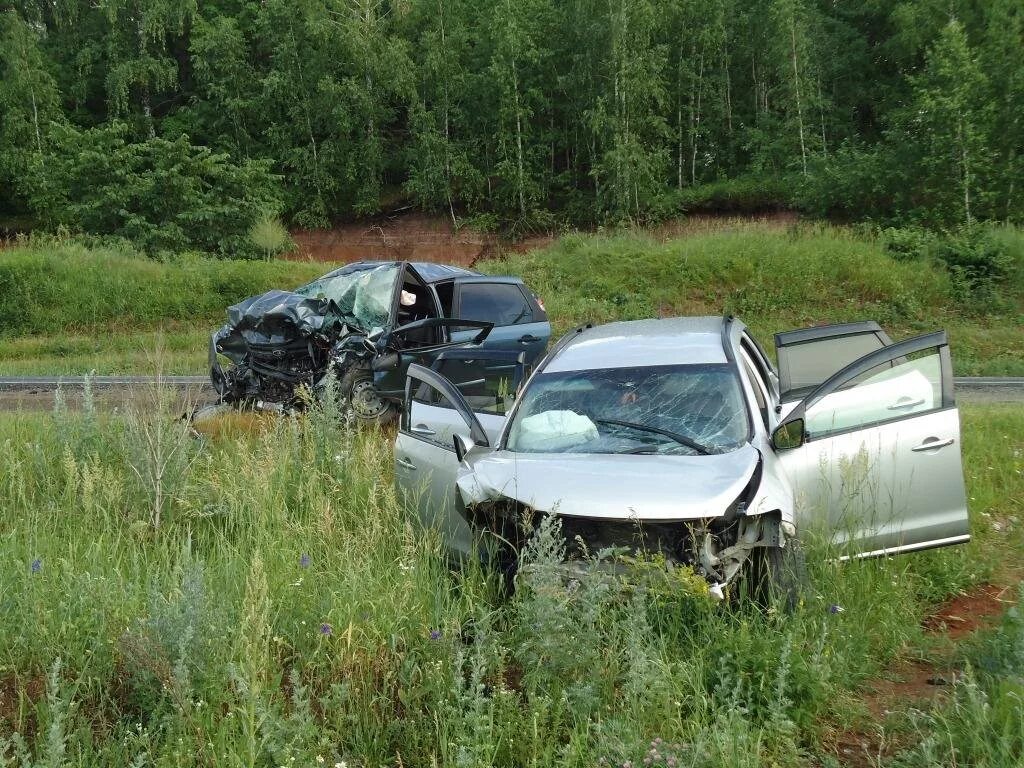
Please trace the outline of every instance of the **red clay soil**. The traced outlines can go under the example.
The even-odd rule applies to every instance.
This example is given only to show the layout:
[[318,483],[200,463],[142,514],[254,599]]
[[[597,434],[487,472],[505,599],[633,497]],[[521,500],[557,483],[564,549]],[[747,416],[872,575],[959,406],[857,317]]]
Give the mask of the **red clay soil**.
[[[479,260],[498,255],[505,251],[524,252],[545,247],[553,242],[555,235],[536,235],[512,242],[493,234],[454,228],[449,218],[414,212],[378,216],[367,221],[338,225],[330,229],[291,231],[298,249],[287,257],[294,260],[345,263],[361,260],[402,260],[446,263],[472,267]],[[761,215],[743,216],[705,214],[674,219],[641,231],[659,241],[738,228],[761,228],[778,231],[793,225],[799,220],[795,213],[780,211]]]
[[435,262],[471,267],[477,260],[498,254],[502,250],[526,251],[546,246],[554,239],[550,236],[531,237],[513,243],[507,242],[492,234],[463,229],[455,230],[450,219],[418,213],[379,217],[372,220],[341,225],[327,230],[296,230],[291,233],[298,249],[288,258],[296,260],[346,263],[361,260],[401,260]]
[[989,584],[983,584],[966,594],[955,597],[942,604],[935,613],[925,619],[924,626],[930,632],[945,632],[950,639],[955,640],[991,624],[993,619],[1001,615],[1013,602],[1014,591],[1006,587],[999,587]]
[[[918,709],[927,709],[945,697],[960,671],[950,661],[927,662],[918,660],[900,660],[890,667],[885,675],[867,683],[861,699],[870,714],[871,727],[845,728],[835,734],[828,747],[843,764],[854,766],[877,766],[880,758],[889,757],[908,746],[891,739],[881,727],[889,713],[910,705]],[[942,634],[955,641],[992,624],[1013,602],[1014,589],[983,583],[966,594],[952,598],[941,605],[922,622],[927,633]]]

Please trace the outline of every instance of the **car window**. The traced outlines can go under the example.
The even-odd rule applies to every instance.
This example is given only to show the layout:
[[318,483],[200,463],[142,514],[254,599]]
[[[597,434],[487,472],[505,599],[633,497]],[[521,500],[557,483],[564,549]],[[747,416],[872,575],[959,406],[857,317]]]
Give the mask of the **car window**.
[[613,453],[650,452],[691,455],[700,451],[656,430],[666,431],[699,444],[712,453],[733,450],[749,439],[749,416],[736,370],[727,364],[658,366],[587,370],[537,374],[523,394],[509,434],[507,449],[518,452]]
[[767,388],[759,374],[755,370],[745,350],[741,354],[742,361],[759,409],[765,427],[768,428],[768,405],[765,393]]
[[781,379],[788,383],[788,392],[793,394],[807,391],[827,380],[830,376],[856,360],[884,346],[883,342],[873,333],[858,334],[824,338],[786,346],[779,350],[778,362]]
[[[488,360],[473,360],[457,358],[439,360],[436,370],[456,386],[474,411],[502,415],[511,410],[515,397],[515,383],[516,365]],[[422,383],[414,396],[414,400],[439,407],[453,408],[451,402],[428,384]]]
[[857,377],[854,384],[830,393],[807,409],[805,416],[805,428],[809,437],[820,437],[828,434],[865,428],[877,424],[925,413],[943,408],[941,355],[936,347],[899,359],[895,365],[888,361]]
[[468,283],[460,286],[459,319],[493,322],[496,326],[505,326],[533,322],[533,310],[517,284],[503,283]]

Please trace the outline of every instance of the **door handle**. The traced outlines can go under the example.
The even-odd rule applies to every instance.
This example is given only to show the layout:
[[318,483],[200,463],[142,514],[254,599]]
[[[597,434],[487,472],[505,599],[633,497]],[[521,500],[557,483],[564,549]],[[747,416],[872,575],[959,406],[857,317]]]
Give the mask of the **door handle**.
[[419,435],[428,436],[433,436],[437,433],[435,431],[424,424],[418,424],[411,427],[410,431],[415,434]]
[[902,397],[895,403],[888,406],[888,410],[901,410],[916,407],[924,404],[925,402],[924,398],[913,400],[906,397]]
[[535,342],[539,340],[539,339],[531,334],[525,334],[518,339],[519,344],[527,344]]
[[395,462],[400,466],[410,470],[416,470],[417,468],[414,464],[407,460],[400,457],[396,457]]
[[916,452],[920,452],[940,449],[951,445],[955,442],[953,438],[949,438],[945,440],[941,440],[938,438],[928,438],[917,446],[911,448],[911,451]]

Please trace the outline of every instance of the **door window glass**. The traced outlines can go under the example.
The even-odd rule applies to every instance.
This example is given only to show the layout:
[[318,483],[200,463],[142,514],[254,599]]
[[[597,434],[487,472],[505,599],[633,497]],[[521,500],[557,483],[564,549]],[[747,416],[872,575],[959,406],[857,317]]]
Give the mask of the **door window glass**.
[[460,319],[491,322],[498,326],[505,326],[533,322],[532,309],[518,285],[498,283],[469,283],[461,286],[459,313]]
[[765,393],[766,388],[760,377],[755,371],[745,351],[741,355],[746,373],[755,397],[756,402],[766,429],[768,428],[768,406]]
[[887,361],[857,377],[852,385],[830,393],[806,409],[805,427],[809,437],[818,437],[837,432],[850,431],[940,409],[943,405],[942,364],[939,348],[930,348],[894,361]]
[[[484,359],[445,358],[440,361],[436,370],[457,388],[475,412],[505,415],[514,403],[517,364]],[[428,384],[422,383],[413,398],[417,401],[444,408],[453,408],[451,402]]]

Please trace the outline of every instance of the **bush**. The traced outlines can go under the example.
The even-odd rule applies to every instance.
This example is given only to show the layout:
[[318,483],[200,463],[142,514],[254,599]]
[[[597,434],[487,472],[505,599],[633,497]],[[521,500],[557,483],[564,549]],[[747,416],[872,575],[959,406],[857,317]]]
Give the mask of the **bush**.
[[750,214],[788,208],[792,206],[795,183],[791,178],[774,176],[770,177],[743,177],[735,179],[724,179],[679,190],[666,196],[667,206],[670,210],[664,212],[666,216],[674,212],[693,213],[717,213]]
[[27,180],[29,206],[42,223],[52,230],[62,226],[73,231],[126,238],[148,254],[197,250],[224,256],[249,257],[261,255],[248,238],[250,227],[269,210],[280,210],[279,179],[270,173],[270,162],[246,160],[240,164],[207,148],[192,145],[185,134],[174,140],[155,137],[143,142],[128,143],[126,126],[118,124],[82,131],[69,127],[55,127],[51,152],[35,160]]

